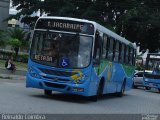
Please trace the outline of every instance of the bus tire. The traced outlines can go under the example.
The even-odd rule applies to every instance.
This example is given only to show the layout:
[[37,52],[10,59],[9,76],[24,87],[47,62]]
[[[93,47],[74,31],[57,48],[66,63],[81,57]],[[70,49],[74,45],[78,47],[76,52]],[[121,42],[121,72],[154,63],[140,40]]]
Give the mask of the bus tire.
[[150,90],[151,88],[146,86],[145,88],[146,90]]
[[122,97],[123,96],[125,91],[126,82],[125,79],[122,85],[121,90],[121,91],[116,93],[118,97]]
[[90,95],[90,100],[94,101],[95,103],[97,101],[99,97],[103,95],[104,81],[105,80],[101,79],[99,84],[98,87],[96,94],[97,95],[91,96]]
[[90,96],[89,99],[90,101],[97,102],[98,98],[98,96],[96,95],[92,96]]
[[48,96],[50,96],[52,93],[52,91],[50,90],[44,90],[44,94]]

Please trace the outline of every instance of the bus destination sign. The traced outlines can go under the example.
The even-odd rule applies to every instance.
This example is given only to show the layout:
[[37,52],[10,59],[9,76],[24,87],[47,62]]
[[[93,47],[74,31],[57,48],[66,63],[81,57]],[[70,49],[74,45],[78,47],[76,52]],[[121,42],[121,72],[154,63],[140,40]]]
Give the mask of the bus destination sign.
[[93,35],[94,33],[94,25],[90,23],[81,22],[68,20],[51,19],[39,19],[39,21],[37,23],[35,28],[38,29],[43,29],[56,30],[60,31],[73,32],[77,32],[85,34]]

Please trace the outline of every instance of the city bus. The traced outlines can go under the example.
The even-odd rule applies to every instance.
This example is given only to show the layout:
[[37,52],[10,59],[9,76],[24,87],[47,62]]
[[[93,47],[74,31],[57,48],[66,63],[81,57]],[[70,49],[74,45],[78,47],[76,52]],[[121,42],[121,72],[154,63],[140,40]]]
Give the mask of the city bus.
[[146,89],[147,90],[151,90],[149,89],[154,88],[158,89],[159,93],[160,91],[160,54],[156,53],[151,53],[147,54],[147,55],[145,68],[144,73],[143,77],[144,75],[144,85]]
[[95,22],[87,20],[74,18],[64,17],[51,17],[40,17],[37,21],[35,25],[34,31],[29,54],[28,67],[26,83],[26,87],[29,87],[43,89],[45,95],[51,95],[52,91],[56,91],[64,93],[75,94],[85,96],[94,100],[97,100],[97,97],[109,93],[114,93],[118,96],[122,96],[125,90],[128,90],[132,87],[134,70],[135,68],[136,46],[135,44],[130,42],[124,38]]

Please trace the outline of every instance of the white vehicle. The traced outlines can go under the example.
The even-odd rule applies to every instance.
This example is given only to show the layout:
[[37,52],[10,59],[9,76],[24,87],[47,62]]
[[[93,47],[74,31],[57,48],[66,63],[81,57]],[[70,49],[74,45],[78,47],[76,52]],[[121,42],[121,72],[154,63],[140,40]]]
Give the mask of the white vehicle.
[[144,72],[143,71],[139,71],[134,74],[133,88],[142,87],[144,86],[143,81],[143,74]]

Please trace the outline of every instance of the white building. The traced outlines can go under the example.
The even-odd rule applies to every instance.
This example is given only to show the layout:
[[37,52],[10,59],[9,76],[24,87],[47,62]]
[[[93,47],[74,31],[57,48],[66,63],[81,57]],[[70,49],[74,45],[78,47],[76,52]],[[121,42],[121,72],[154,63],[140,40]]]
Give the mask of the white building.
[[9,10],[10,0],[0,0],[0,29],[3,30],[7,29],[7,22],[5,22],[3,21],[9,17]]
[[[17,27],[15,26],[25,29],[29,29],[29,26],[26,24],[20,22],[23,16],[18,20],[14,19],[8,21],[9,26],[12,27]],[[11,2],[9,11],[9,15],[16,15],[19,11],[16,10],[16,7],[12,7],[12,2]],[[40,11],[36,11],[38,12],[34,12],[31,16],[33,17],[36,16],[40,16]],[[45,15],[45,14],[44,13],[44,15]]]

